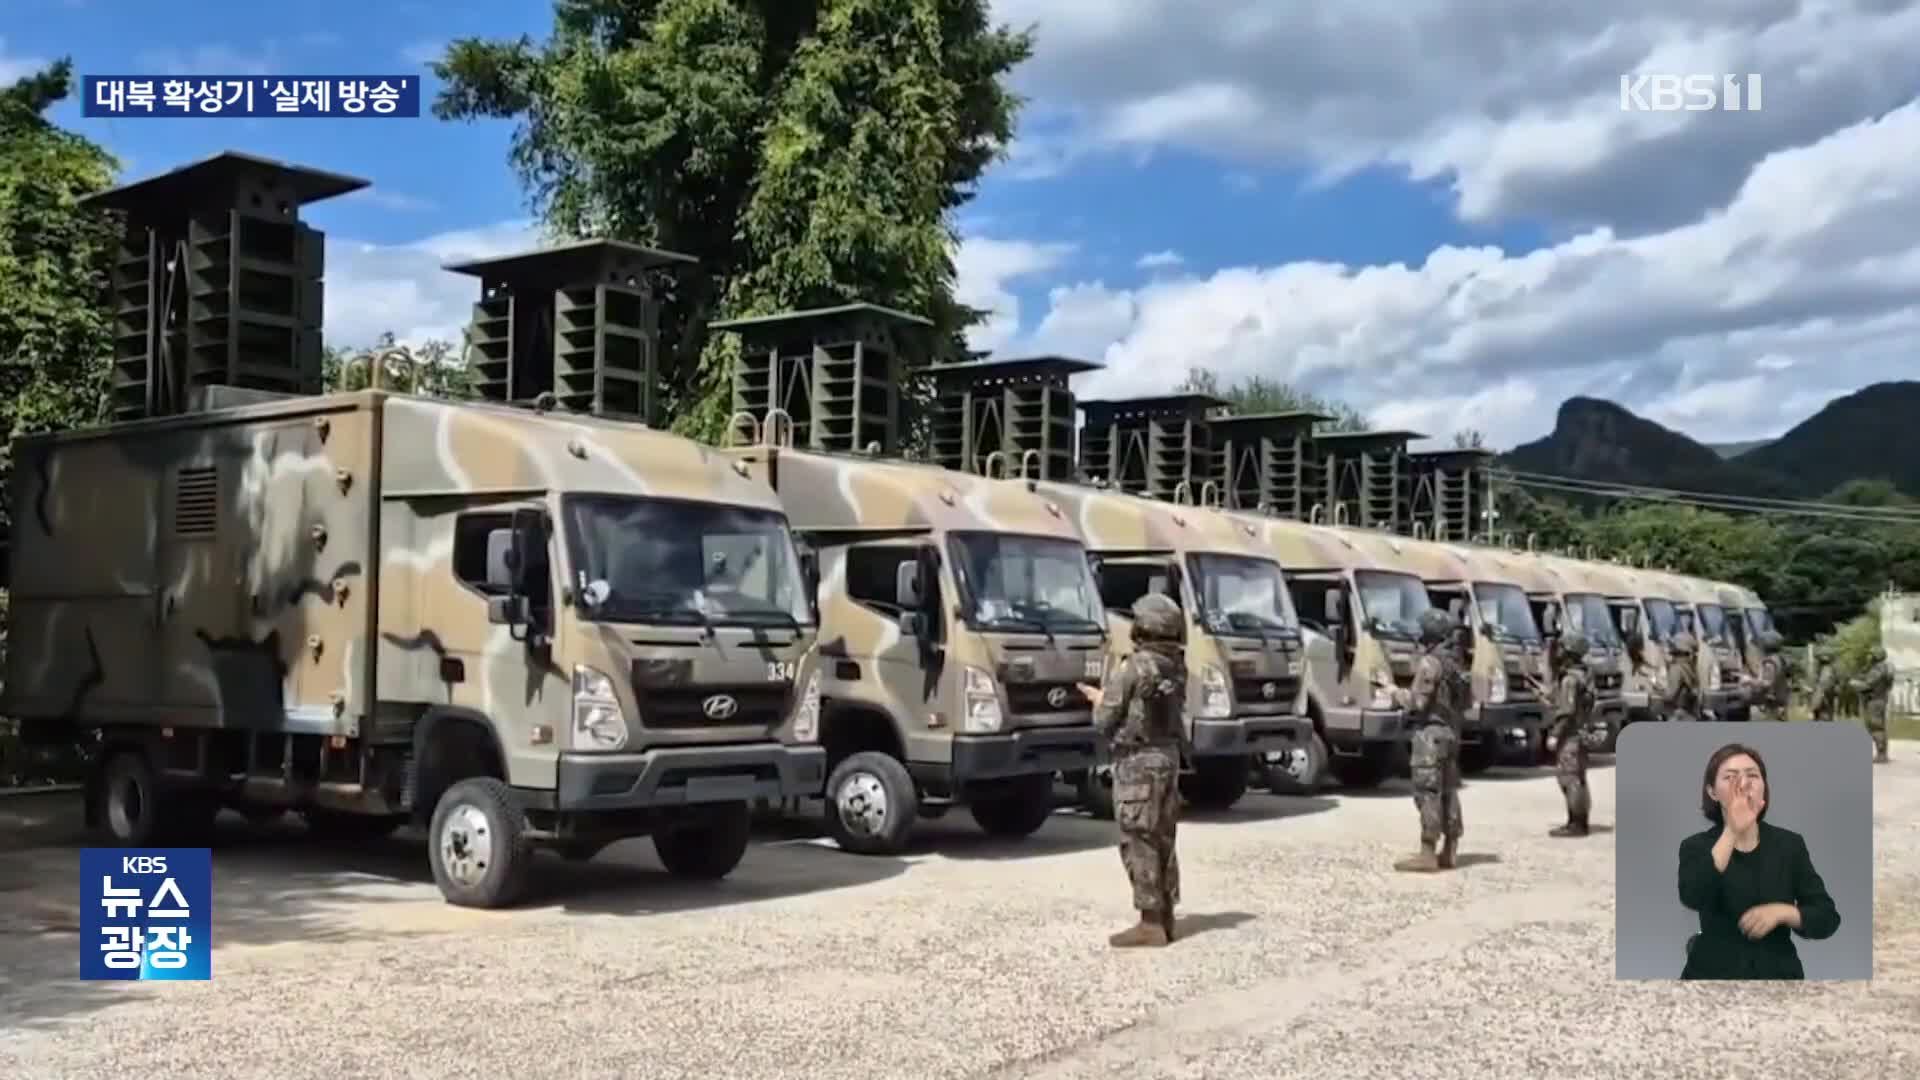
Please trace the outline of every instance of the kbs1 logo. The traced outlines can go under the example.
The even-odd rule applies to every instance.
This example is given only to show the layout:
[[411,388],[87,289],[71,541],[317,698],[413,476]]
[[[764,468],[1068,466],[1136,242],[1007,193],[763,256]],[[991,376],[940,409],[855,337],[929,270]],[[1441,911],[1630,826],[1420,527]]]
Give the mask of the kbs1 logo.
[[209,980],[211,943],[211,856],[206,848],[86,848],[81,851],[80,884],[81,910],[80,975],[83,980]]
[[1676,112],[1681,111],[1760,111],[1762,106],[1762,78],[1759,74],[1735,75],[1623,74],[1620,78],[1620,110],[1625,111]]

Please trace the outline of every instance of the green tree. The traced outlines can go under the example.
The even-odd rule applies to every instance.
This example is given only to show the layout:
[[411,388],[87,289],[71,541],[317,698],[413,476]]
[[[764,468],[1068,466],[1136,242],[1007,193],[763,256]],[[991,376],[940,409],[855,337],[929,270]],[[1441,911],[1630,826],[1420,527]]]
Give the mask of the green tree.
[[425,342],[417,351],[409,346],[397,344],[396,335],[390,331],[382,334],[374,346],[363,351],[328,346],[322,353],[323,385],[328,392],[355,391],[368,388],[376,364],[382,371],[384,389],[429,396],[464,400],[478,397],[473,374],[450,342],[436,339]]
[[1479,430],[1474,428],[1466,428],[1456,432],[1453,437],[1453,448],[1458,449],[1485,449],[1485,434]]
[[1030,35],[990,26],[986,0],[558,0],[548,42],[457,40],[433,68],[446,85],[433,109],[442,119],[509,118],[518,121],[511,157],[547,230],[562,237],[604,236],[684,252],[700,260],[667,288],[660,377],[676,429],[713,438],[725,424],[728,338],[710,342],[704,326],[711,320],[863,300],[925,314],[936,323],[941,348],[963,349],[963,330],[985,314],[955,301],[952,211],[971,199],[976,182],[1010,139],[1019,102],[1002,81],[1032,50]]
[[1316,425],[1316,431],[1353,432],[1368,430],[1370,424],[1365,414],[1348,404],[1312,394],[1294,385],[1260,376],[1248,377],[1230,386],[1223,385],[1213,370],[1192,367],[1175,392],[1210,395],[1227,402],[1221,413],[1236,415],[1296,411],[1316,412],[1333,418]]
[[0,538],[8,530],[12,440],[21,435],[86,425],[102,419],[110,368],[110,322],[101,301],[118,229],[109,215],[81,209],[78,200],[110,186],[119,164],[99,146],[49,123],[45,112],[70,93],[71,62],[63,60],[0,91]]

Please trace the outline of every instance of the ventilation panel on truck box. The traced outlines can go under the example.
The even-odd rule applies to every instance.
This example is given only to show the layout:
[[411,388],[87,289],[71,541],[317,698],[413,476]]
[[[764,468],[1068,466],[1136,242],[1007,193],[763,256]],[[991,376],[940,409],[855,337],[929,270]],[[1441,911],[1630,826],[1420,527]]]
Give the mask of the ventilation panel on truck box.
[[1081,434],[1081,472],[1087,479],[1101,481],[1125,492],[1172,500],[1184,482],[1188,487],[1188,497],[1198,502],[1208,482],[1217,484],[1224,473],[1213,439],[1210,415],[1229,403],[1207,394],[1186,393],[1078,403],[1085,416],[1085,427]]
[[468,330],[467,361],[482,399],[506,403],[527,403],[547,392],[566,410],[653,423],[658,409],[660,326],[658,273],[665,268],[693,264],[693,257],[611,240],[588,240],[511,255],[450,265],[446,269],[481,279],[481,297],[474,307]]
[[1392,531],[1406,531],[1410,524],[1406,512],[1412,496],[1412,479],[1408,463],[1407,443],[1424,435],[1409,431],[1367,431],[1320,434],[1314,441],[1325,470],[1326,509],[1321,520],[1331,524],[1336,507],[1344,508],[1339,519],[1345,524]]
[[779,422],[779,432],[765,432],[766,419],[772,409],[781,409],[792,423],[791,442],[794,447],[825,452],[860,453],[874,447],[884,456],[897,456],[903,443],[903,386],[911,371],[919,367],[930,354],[930,319],[862,302],[835,307],[716,322],[708,329],[739,334],[742,354],[732,373],[733,412],[752,416],[769,441],[787,442],[786,422]]
[[1486,532],[1485,514],[1488,501],[1488,468],[1495,454],[1483,449],[1450,449],[1408,454],[1411,476],[1411,499],[1405,515],[1409,529],[1418,523],[1431,538],[1458,541],[1468,540],[1477,532]]
[[1068,480],[1074,476],[1075,398],[1068,384],[1073,375],[1098,369],[1098,364],[1057,356],[1010,359],[980,359],[929,368],[934,385],[932,440],[934,461],[949,469],[985,475],[990,456],[1001,453],[1009,476],[1023,471],[1035,479]]
[[85,203],[123,214],[124,230],[110,273],[110,304],[114,333],[111,413],[117,421],[169,415],[198,408],[210,387],[231,387],[271,393],[309,394],[321,391],[324,235],[300,221],[300,207],[367,187],[366,181],[230,152],[165,174],[91,196]]
[[1307,470],[1313,451],[1312,435],[1315,425],[1333,418],[1309,411],[1288,411],[1225,417],[1210,422],[1221,469],[1218,479],[1226,505],[1234,509],[1263,512],[1304,521],[1317,497]]

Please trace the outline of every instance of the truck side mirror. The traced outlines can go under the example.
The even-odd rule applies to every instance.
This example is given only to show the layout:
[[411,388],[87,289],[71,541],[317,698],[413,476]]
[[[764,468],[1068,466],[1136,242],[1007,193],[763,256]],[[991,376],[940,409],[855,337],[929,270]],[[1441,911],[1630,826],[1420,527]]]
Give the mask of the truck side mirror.
[[510,591],[515,591],[519,579],[517,562],[520,554],[517,546],[515,529],[509,527],[490,530],[487,539],[486,583],[489,588]]
[[925,627],[925,617],[919,610],[910,610],[903,613],[899,620],[901,631],[904,636],[917,638],[924,637]]
[[1344,622],[1346,596],[1343,590],[1336,588],[1325,593],[1323,611],[1326,623],[1330,625],[1340,624]]
[[531,621],[531,612],[528,598],[523,595],[511,594],[488,597],[488,619],[491,624],[515,627],[528,625]]
[[919,562],[903,562],[896,567],[895,589],[897,604],[910,611],[916,611],[922,607],[925,600]]

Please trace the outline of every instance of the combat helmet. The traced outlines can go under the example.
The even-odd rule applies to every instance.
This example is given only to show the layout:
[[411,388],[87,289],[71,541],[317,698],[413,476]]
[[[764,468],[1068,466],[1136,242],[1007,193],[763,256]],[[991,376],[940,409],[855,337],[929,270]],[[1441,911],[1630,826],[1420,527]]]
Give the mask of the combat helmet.
[[1138,640],[1183,641],[1185,636],[1185,621],[1180,607],[1169,597],[1161,593],[1148,593],[1135,601],[1131,609],[1133,619],[1132,636]]
[[1696,643],[1691,633],[1683,630],[1673,633],[1668,640],[1668,648],[1670,652],[1685,654],[1693,654],[1696,650]]
[[1445,611],[1438,608],[1429,608],[1419,616],[1418,624],[1420,640],[1424,643],[1435,644],[1447,641],[1455,628],[1455,619]]
[[1589,646],[1587,639],[1583,633],[1577,630],[1569,630],[1560,637],[1559,648],[1562,654],[1570,659],[1577,660],[1581,658],[1587,653]]

